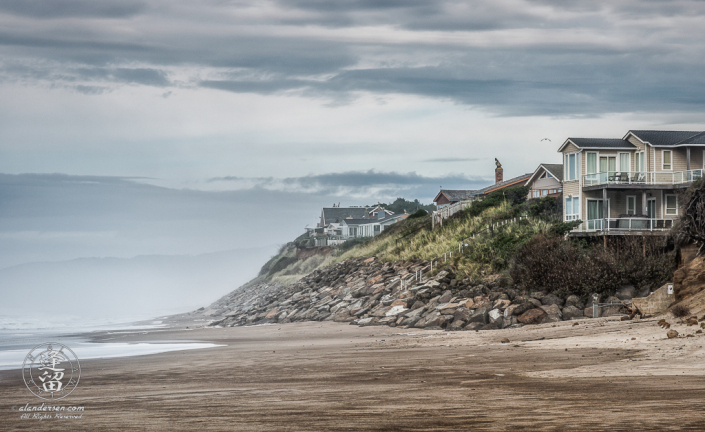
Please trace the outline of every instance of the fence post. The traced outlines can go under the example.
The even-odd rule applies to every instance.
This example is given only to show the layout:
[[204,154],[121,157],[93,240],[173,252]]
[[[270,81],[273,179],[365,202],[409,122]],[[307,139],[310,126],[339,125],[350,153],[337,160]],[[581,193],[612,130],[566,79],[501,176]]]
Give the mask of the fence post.
[[593,318],[598,318],[599,316],[599,307],[598,303],[593,303]]

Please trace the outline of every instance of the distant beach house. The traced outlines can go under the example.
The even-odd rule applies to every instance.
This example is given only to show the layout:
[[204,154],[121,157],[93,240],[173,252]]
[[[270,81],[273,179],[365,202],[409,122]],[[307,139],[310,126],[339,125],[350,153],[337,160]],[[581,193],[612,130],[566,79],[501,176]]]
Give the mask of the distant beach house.
[[480,201],[488,194],[495,191],[519,185],[524,185],[531,175],[531,173],[515,177],[508,180],[503,180],[503,168],[497,159],[495,159],[496,164],[495,173],[495,183],[482,189],[474,190],[453,190],[441,189],[433,200],[436,205],[437,210],[454,205],[458,205],[463,202]]
[[326,207],[322,208],[320,220],[317,227],[322,228],[327,226],[331,223],[339,223],[344,219],[350,218],[355,219],[359,219],[369,217],[370,209],[366,207],[337,207]]
[[346,238],[371,237],[378,235],[388,226],[408,217],[408,214],[397,214],[387,215],[384,213],[380,212],[378,218],[350,219],[344,219],[341,224],[342,232],[342,236]]
[[390,225],[408,217],[408,214],[396,214],[379,204],[373,207],[345,207],[335,206],[322,208],[320,219],[315,228],[306,227],[308,236],[314,239],[315,246],[328,246],[342,243],[351,238],[364,237],[372,237],[379,234]]
[[547,196],[552,196],[556,197],[560,196],[562,191],[563,169],[563,164],[540,164],[527,181],[525,185],[529,188],[528,198],[539,198]]
[[584,222],[570,234],[580,236],[638,234],[643,235],[666,233],[681,213],[681,204],[678,199],[678,191],[686,188],[695,180],[702,177],[705,166],[705,132],[687,131],[630,130],[621,138],[568,138],[557,150],[564,155],[563,176],[564,221],[580,220]]

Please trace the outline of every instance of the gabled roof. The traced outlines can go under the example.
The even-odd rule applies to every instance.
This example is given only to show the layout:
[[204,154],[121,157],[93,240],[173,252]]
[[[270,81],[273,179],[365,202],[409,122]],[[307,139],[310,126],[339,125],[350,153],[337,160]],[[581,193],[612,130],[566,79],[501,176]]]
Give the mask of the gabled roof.
[[545,171],[550,175],[556,179],[557,181],[562,182],[563,176],[563,164],[540,164],[534,172],[528,179],[524,185],[529,185],[536,177],[540,172]]
[[511,179],[497,183],[492,185],[472,192],[473,196],[483,195],[492,192],[492,191],[519,184],[519,183],[524,184],[529,177],[531,177],[532,173],[528,173],[523,175],[515,177]]
[[559,181],[563,181],[563,164],[542,164],[542,165],[549,173],[550,174]]
[[470,190],[440,190],[436,197],[433,200],[433,202],[437,202],[441,194],[445,196],[450,202],[457,201],[468,200],[474,191]]
[[630,130],[625,137],[626,138],[631,134],[643,142],[655,146],[668,146],[691,145],[705,145],[705,132],[699,131],[669,131],[647,130]]
[[580,149],[622,149],[633,150],[637,147],[624,139],[594,138],[568,138],[561,146],[558,150],[560,153],[570,142]]
[[364,207],[337,207],[325,208],[325,206],[322,210],[323,226],[327,225],[331,223],[340,223],[343,219],[350,218],[364,218],[368,216],[368,209]]

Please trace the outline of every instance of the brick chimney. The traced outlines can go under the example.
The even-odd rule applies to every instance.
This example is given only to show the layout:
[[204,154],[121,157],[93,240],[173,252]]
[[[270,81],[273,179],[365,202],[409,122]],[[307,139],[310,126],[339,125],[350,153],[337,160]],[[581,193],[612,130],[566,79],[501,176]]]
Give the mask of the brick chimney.
[[496,165],[495,174],[495,184],[499,183],[503,181],[503,169],[500,162],[495,158]]

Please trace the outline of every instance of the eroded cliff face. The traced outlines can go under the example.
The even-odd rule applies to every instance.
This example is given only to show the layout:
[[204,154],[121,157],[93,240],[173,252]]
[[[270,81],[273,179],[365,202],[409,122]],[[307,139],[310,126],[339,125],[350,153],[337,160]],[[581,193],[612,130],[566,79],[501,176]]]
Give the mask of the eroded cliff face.
[[695,258],[688,263],[677,270],[674,274],[674,292],[677,301],[681,301],[687,298],[699,293],[705,289],[705,256],[701,256]]
[[677,301],[682,301],[698,294],[705,290],[705,256],[701,256],[693,259],[687,264],[678,269],[674,274],[674,292]]

